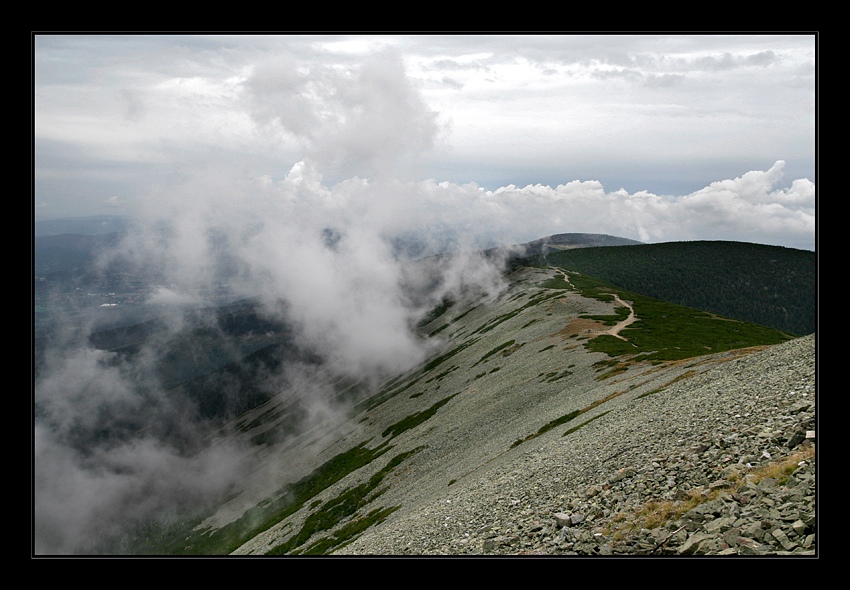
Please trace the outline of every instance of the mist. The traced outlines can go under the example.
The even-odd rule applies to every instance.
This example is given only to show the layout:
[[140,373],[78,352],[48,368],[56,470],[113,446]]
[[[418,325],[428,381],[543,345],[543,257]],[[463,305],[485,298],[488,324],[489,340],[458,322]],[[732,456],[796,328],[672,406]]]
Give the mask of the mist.
[[[34,385],[34,552],[43,556],[119,552],[133,531],[213,502],[262,465],[249,441],[229,435],[228,425],[255,402],[283,397],[295,406],[291,437],[304,430],[336,426],[350,407],[330,386],[336,376],[359,382],[366,390],[422,362],[441,348],[440,338],[423,338],[415,324],[444,299],[495,297],[505,288],[504,259],[480,254],[485,248],[507,247],[565,231],[611,234],[648,242],[699,239],[734,239],[744,233],[754,242],[772,243],[772,235],[794,236],[796,247],[814,248],[814,184],[806,179],[783,180],[784,161],[779,160],[680,197],[606,189],[597,179],[487,190],[477,184],[422,179],[423,156],[444,145],[452,125],[423,101],[421,89],[407,76],[401,56],[391,48],[369,53],[347,67],[306,66],[288,54],[257,63],[229,90],[253,139],[280,168],[259,174],[249,155],[235,156],[222,146],[164,144],[173,157],[139,197],[122,208],[132,221],[120,242],[101,254],[96,269],[105,274],[116,268],[150,279],[145,304],[152,318],[138,341],[121,331],[122,347],[97,346],[105,325],[77,309],[57,318],[49,339],[38,342],[40,363]],[[202,368],[268,350],[276,352],[243,372],[234,366],[232,382],[217,383],[215,407],[205,401]],[[251,306],[251,325],[236,336],[224,326],[217,310],[226,304]],[[197,378],[181,383],[162,366],[185,366],[199,366]],[[129,122],[138,125],[148,116],[141,94],[134,94]],[[215,343],[215,360],[197,344],[200,335]],[[224,121],[211,133],[225,135],[230,122]],[[193,140],[191,125],[183,130]]]
[[[303,117],[275,110],[274,96],[285,96],[282,79],[272,71],[259,71],[248,85],[259,122],[303,138],[306,155],[281,180],[241,178],[215,165],[215,155],[186,171],[182,184],[152,190],[120,243],[101,253],[96,268],[104,274],[120,266],[127,274],[154,278],[144,304],[155,312],[136,339],[122,326],[111,331],[78,313],[55,322],[50,338],[43,341],[35,388],[35,430],[34,551],[38,554],[79,554],[120,552],[125,539],[144,527],[213,501],[258,467],[256,449],[236,437],[223,438],[229,423],[254,402],[285,397],[293,414],[291,437],[303,430],[334,426],[350,407],[336,398],[331,382],[337,376],[361,383],[367,389],[420,363],[442,343],[417,335],[415,325],[442,298],[494,296],[504,287],[500,260],[476,254],[480,245],[461,235],[452,237],[453,256],[442,257],[447,243],[424,232],[408,184],[400,183],[396,175],[429,146],[437,130],[431,114],[407,82],[397,55],[379,54],[364,64],[357,80],[328,79],[341,111],[330,121],[317,120],[302,129]],[[216,403],[204,399],[203,376],[183,384],[173,368],[204,367],[214,361],[198,339],[215,348],[215,357],[239,359],[240,345],[275,337],[278,356],[255,365],[247,377],[228,364],[233,384],[215,382]],[[246,300],[264,328],[238,339],[223,329],[214,309]],[[363,171],[329,188],[323,183],[322,169],[336,173],[351,166]],[[398,249],[399,238],[416,240],[418,262]]]

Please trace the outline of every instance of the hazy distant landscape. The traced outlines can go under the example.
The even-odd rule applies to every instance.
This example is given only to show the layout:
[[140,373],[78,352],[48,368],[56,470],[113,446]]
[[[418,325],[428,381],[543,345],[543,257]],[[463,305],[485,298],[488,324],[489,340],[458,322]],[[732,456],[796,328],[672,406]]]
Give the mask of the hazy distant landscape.
[[[291,555],[384,552],[461,553],[624,549],[619,537],[600,549],[554,518],[599,482],[643,465],[666,473],[640,472],[633,489],[610,487],[591,497],[609,502],[593,518],[611,518],[625,496],[631,505],[709,496],[813,450],[814,338],[817,330],[816,33],[700,35],[409,35],[81,34],[33,32],[32,367],[33,555]],[[804,455],[797,510],[763,531],[750,520],[700,546],[706,551],[812,554],[814,547],[811,455]],[[659,534],[677,515],[634,546],[679,551],[706,539]],[[499,523],[466,520],[441,511],[454,502],[485,519],[487,503],[509,508]],[[645,421],[660,428],[658,444],[636,444]],[[415,543],[409,537],[419,527],[432,532]],[[595,464],[594,440],[608,453]],[[746,489],[723,492],[754,501]],[[553,460],[565,473],[545,471]]]
[[[570,267],[646,295],[799,334],[810,334],[815,328],[815,298],[810,286],[815,283],[815,253],[808,251],[735,242],[690,242],[646,245],[636,241],[596,234],[561,234],[525,244],[510,255],[513,260],[528,264],[552,264]],[[154,313],[143,304],[159,276],[119,266],[106,270],[95,268],[96,256],[116,245],[121,235],[115,232],[50,234],[58,229],[74,228],[97,232],[104,226],[124,227],[127,222],[121,218],[92,218],[88,220],[55,220],[52,230],[36,231],[34,268],[35,276],[36,330],[48,316],[49,300],[55,305],[88,309],[93,313],[100,311],[101,322],[126,322],[145,313]],[[203,294],[208,303],[233,298],[223,283]],[[624,243],[642,247],[625,249]],[[621,246],[603,250],[595,246]],[[121,306],[120,314],[112,306]]]

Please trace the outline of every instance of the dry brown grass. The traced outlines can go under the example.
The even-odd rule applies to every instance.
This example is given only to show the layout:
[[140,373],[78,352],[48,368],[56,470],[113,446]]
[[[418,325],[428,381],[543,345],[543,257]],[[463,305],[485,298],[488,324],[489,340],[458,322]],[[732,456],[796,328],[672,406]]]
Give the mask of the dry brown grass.
[[684,499],[676,500],[650,500],[635,509],[613,515],[607,533],[613,535],[615,539],[621,539],[636,529],[651,529],[663,526],[671,520],[676,520],[690,510],[701,504],[715,499],[722,494],[735,493],[745,486],[747,481],[757,483],[766,478],[774,479],[778,485],[782,485],[798,466],[801,461],[809,460],[815,456],[815,448],[812,444],[786,457],[758,467],[745,470],[729,479],[729,486],[712,489],[697,488],[690,490]]
[[800,462],[813,458],[815,455],[815,445],[807,445],[805,448],[783,459],[760,466],[751,470],[743,476],[746,479],[750,479],[757,483],[765,478],[775,479],[778,485],[785,483],[790,475],[797,467]]

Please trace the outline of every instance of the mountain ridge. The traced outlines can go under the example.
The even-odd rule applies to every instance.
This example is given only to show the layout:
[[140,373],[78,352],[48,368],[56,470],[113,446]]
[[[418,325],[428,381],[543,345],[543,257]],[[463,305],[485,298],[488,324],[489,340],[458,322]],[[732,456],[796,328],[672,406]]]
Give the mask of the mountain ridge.
[[[498,539],[506,526],[487,523],[426,546],[409,541],[425,514],[436,515],[434,502],[459,502],[480,516],[487,503],[506,500],[497,492],[469,505],[479,488],[508,474],[514,482],[528,459],[559,440],[603,428],[613,428],[629,412],[681,384],[695,383],[715,368],[795,342],[812,342],[811,349],[793,349],[802,389],[814,392],[814,336],[801,339],[787,332],[653,299],[564,265],[511,257],[499,293],[471,292],[441,301],[415,327],[432,352],[418,366],[376,384],[334,371],[308,350],[289,349],[287,327],[263,320],[249,300],[220,309],[190,311],[196,336],[161,353],[162,370],[170,376],[172,400],[192,395],[219,426],[200,457],[222,445],[236,445],[253,466],[222,501],[139,529],[117,543],[111,542],[88,549],[93,553],[196,555],[406,554],[519,552],[518,545]],[[111,326],[93,335],[90,345],[107,347],[123,363],[132,363],[142,337],[156,335],[156,329]],[[272,379],[276,360],[267,355],[287,357],[299,371]],[[757,464],[765,462],[742,449],[725,460]],[[226,334],[230,343],[226,358],[219,353],[215,338]],[[702,484],[685,480],[676,484],[670,494]],[[550,544],[546,551],[573,551],[565,543]],[[613,248],[571,248],[562,252],[618,250]],[[552,513],[536,512],[535,519],[551,521]],[[254,395],[248,408],[238,390]],[[813,540],[798,546],[811,551]],[[591,484],[590,471],[580,480]],[[519,519],[531,527],[528,514]],[[568,453],[557,460],[571,463]],[[770,368],[780,378],[779,364]],[[775,445],[763,450],[776,455]]]
[[[599,420],[614,408],[682,380],[690,379],[753,348],[726,348],[676,360],[675,350],[668,361],[649,361],[651,355],[610,355],[587,347],[590,342],[621,342],[609,334],[624,316],[612,313],[619,305],[605,286],[578,288],[552,269],[524,268],[513,273],[512,284],[496,301],[456,303],[421,327],[426,334],[444,326],[446,345],[426,363],[388,384],[354,408],[345,420],[329,431],[317,426],[297,436],[273,444],[264,452],[290,467],[286,485],[278,478],[269,487],[268,474],[261,472],[224,506],[192,527],[203,534],[188,545],[170,545],[175,553],[219,551],[240,554],[273,554],[330,553],[347,545],[350,529],[402,522],[454,486],[502,468],[563,433],[568,426]],[[345,457],[363,456],[362,463],[285,510],[277,502],[253,504],[258,497],[285,498],[296,489],[310,489],[328,466]],[[275,422],[261,424],[258,413],[249,413],[232,425],[235,430],[254,424],[240,436],[256,436],[257,429],[273,430]],[[267,525],[237,535],[244,523],[263,521],[265,509],[272,509]],[[792,337],[768,329],[758,342],[786,342]],[[620,332],[626,340],[635,339],[640,329],[626,326]],[[210,541],[237,536],[216,551]],[[263,413],[272,417],[275,402],[263,407]],[[689,311],[698,323],[703,314]],[[712,322],[729,328],[728,320]]]

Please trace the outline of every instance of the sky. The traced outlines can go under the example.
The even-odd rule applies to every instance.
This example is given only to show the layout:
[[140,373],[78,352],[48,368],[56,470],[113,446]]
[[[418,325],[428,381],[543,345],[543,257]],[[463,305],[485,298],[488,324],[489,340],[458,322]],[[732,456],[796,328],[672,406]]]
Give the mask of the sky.
[[[816,243],[816,37],[808,35],[293,36],[35,35],[34,40],[34,220],[116,214],[132,220],[126,235],[97,262],[131,264],[152,282],[142,303],[167,317],[167,332],[129,356],[92,347],[87,314],[57,315],[34,380],[34,552],[41,554],[84,554],[125,534],[124,527],[211,499],[255,472],[283,482],[291,466],[269,453],[272,469],[238,442],[228,441],[196,454],[186,453],[187,442],[206,446],[210,429],[195,406],[162,382],[157,367],[171,341],[185,335],[182,311],[210,307],[205,295],[225,286],[233,298],[253,298],[261,315],[291,324],[295,343],[324,361],[320,369],[288,362],[261,385],[303,405],[313,433],[346,415],[324,370],[375,386],[425,361],[448,345],[439,335],[426,339],[412,328],[443,298],[496,297],[506,288],[503,260],[478,254],[483,247],[519,244],[561,232],[602,233],[651,243],[687,240],[734,240],[813,250]],[[417,244],[417,264],[400,255],[399,244]],[[456,256],[424,258],[450,248]]]
[[[34,34],[35,219],[108,214],[149,217],[178,199],[199,208],[248,209],[257,195],[291,191],[293,183],[310,184],[311,195],[352,207],[388,232],[440,231],[461,234],[473,244],[520,242],[564,232],[606,233],[647,242],[710,239],[737,240],[815,250],[816,102],[816,35],[685,35],[74,35]],[[302,208],[322,209],[302,193]]]

